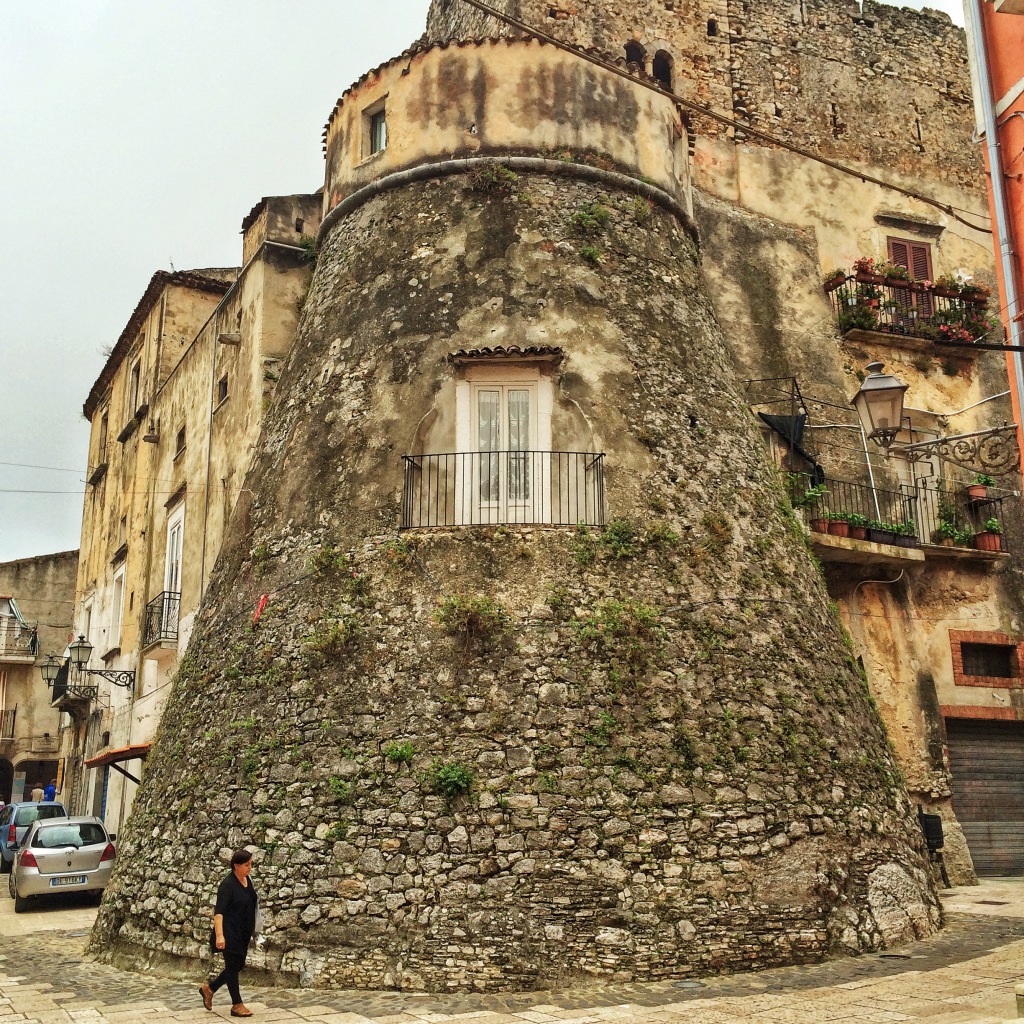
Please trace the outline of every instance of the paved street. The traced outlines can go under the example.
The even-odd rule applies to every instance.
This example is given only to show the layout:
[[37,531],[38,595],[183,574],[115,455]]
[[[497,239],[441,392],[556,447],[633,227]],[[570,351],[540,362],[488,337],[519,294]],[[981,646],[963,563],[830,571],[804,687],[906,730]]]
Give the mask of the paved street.
[[[999,1024],[1016,1018],[1014,986],[1024,980],[1024,879],[986,881],[982,886],[950,890],[942,895],[950,926],[939,936],[890,953],[705,981],[635,985],[594,985],[572,991],[500,995],[431,996],[408,993],[322,992],[242,986],[247,1003],[261,1021],[321,1024],[410,1024],[414,1023],[513,1024],[570,1021],[580,1024],[726,1024],[754,1020],[778,1024],[816,1024],[825,1020],[870,1024],[927,1019],[928,1024]],[[230,1017],[226,993],[219,993],[214,1015],[202,1010],[195,987],[203,979],[132,974],[85,960],[84,947],[96,908],[80,904],[48,904],[16,917],[10,899],[0,899],[0,1024],[75,1022],[87,1024],[133,1024],[137,1021],[211,1021]]]

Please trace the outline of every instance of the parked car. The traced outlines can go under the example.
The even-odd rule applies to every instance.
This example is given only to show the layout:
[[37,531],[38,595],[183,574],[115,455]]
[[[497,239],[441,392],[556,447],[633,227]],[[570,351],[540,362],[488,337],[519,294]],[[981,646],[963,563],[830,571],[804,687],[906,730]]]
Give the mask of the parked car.
[[61,802],[17,802],[6,805],[0,813],[0,873],[10,873],[17,849],[33,822],[58,817],[67,818],[67,811]]
[[9,881],[9,889],[16,913],[24,912],[31,897],[58,892],[85,892],[102,893],[110,878],[116,853],[114,845],[115,835],[108,833],[101,819],[94,817],[37,819],[30,827],[18,850]]

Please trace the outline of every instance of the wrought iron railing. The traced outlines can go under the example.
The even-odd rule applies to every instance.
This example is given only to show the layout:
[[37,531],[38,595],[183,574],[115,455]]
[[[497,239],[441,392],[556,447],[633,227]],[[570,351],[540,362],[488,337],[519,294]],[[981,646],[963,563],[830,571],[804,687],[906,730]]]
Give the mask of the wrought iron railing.
[[825,285],[841,334],[853,328],[923,338],[934,341],[958,342],[968,344],[980,340],[997,343],[999,339],[990,334],[997,325],[986,310],[988,297],[964,298],[962,293],[921,282],[901,282],[876,275],[850,275],[838,285]]
[[15,735],[15,725],[17,710],[17,705],[12,709],[7,709],[0,712],[0,739],[13,739]]
[[827,477],[817,483],[807,473],[789,474],[790,497],[795,508],[803,508],[812,531],[852,538],[913,547],[929,544],[989,551],[1008,551],[1006,539],[1002,534],[1003,497],[970,497],[966,484],[949,483],[935,488],[923,480],[915,490],[889,490]]
[[0,615],[0,658],[7,657],[29,658],[35,656],[37,648],[36,629],[25,624],[14,615]]
[[146,605],[143,632],[143,646],[149,646],[158,643],[175,643],[178,638],[178,624],[181,593],[177,592],[164,591]]
[[433,527],[507,524],[538,525],[605,525],[603,452],[496,451],[403,456],[405,466],[401,529]]

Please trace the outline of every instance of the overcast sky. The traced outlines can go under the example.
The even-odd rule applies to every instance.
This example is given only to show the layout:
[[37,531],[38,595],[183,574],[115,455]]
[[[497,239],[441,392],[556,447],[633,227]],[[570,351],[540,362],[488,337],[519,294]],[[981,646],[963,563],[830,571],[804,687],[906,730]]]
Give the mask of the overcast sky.
[[[117,339],[155,270],[237,265],[240,261],[240,220],[262,196],[313,191],[322,184],[321,131],[337,97],[363,72],[404,50],[422,32],[429,0],[121,0],[0,0],[0,200],[7,229],[0,251],[0,562],[78,547],[89,430],[80,409],[103,364],[102,350]],[[901,5],[942,9],[962,25],[961,0]]]

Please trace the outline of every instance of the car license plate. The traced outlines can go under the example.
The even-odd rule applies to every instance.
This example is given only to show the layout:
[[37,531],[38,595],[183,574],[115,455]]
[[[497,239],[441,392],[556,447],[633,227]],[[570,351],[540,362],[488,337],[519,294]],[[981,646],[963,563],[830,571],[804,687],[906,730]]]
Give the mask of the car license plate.
[[68,875],[51,878],[50,883],[50,887],[58,887],[82,884],[86,883],[86,877],[82,875]]

